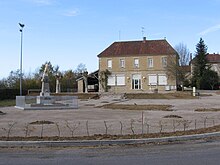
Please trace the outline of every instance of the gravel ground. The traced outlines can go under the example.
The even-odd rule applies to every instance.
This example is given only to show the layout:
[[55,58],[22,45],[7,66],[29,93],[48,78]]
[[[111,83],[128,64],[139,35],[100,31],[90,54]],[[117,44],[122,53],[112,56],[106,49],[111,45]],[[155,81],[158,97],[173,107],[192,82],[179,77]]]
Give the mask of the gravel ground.
[[[28,136],[58,136],[60,131],[60,136],[73,136],[81,136],[97,134],[108,134],[132,134],[133,132],[139,134],[142,132],[142,111],[144,116],[143,127],[144,133],[166,132],[170,132],[174,130],[178,130],[199,128],[208,127],[220,124],[220,112],[196,112],[193,110],[200,108],[220,108],[220,95],[212,93],[212,96],[200,97],[196,99],[172,99],[168,100],[164,99],[147,99],[131,100],[121,99],[117,96],[106,96],[96,100],[79,100],[79,109],[67,110],[20,110],[13,107],[8,107],[0,108],[1,111],[7,114],[3,115],[0,115],[0,135],[6,137],[11,124],[15,123],[10,132],[10,136],[26,136],[25,128],[27,128],[27,124],[36,121],[51,121],[58,124],[44,124],[42,129],[42,125],[29,125],[28,130]],[[144,105],[149,104],[168,105],[172,105],[172,111],[145,111],[123,110],[116,110],[97,108],[99,106],[110,103],[121,104]],[[168,115],[177,115],[183,118],[163,118]]]

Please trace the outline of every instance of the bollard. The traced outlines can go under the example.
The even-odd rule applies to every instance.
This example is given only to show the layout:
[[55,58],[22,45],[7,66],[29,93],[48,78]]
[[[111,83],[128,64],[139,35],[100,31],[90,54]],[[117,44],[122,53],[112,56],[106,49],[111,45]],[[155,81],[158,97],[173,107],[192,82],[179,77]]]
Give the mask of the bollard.
[[193,87],[193,96],[196,96],[196,87]]

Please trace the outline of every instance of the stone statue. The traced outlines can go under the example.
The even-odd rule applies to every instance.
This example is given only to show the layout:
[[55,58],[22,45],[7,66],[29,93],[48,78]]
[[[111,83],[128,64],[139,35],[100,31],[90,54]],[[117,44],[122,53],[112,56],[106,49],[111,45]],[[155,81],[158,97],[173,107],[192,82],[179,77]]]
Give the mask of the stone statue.
[[56,76],[56,93],[60,93],[61,91],[61,86],[60,82],[61,78],[62,78],[61,73],[57,73]]
[[42,82],[42,86],[40,94],[40,96],[50,96],[49,80],[49,79],[48,75],[49,71],[48,65],[46,62],[45,67],[41,81]]

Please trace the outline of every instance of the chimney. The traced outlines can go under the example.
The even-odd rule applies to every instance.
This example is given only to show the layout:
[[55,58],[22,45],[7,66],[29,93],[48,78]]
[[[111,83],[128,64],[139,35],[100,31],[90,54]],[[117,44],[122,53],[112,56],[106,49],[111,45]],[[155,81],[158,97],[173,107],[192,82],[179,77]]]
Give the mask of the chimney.
[[147,42],[146,41],[146,37],[143,37],[143,43]]

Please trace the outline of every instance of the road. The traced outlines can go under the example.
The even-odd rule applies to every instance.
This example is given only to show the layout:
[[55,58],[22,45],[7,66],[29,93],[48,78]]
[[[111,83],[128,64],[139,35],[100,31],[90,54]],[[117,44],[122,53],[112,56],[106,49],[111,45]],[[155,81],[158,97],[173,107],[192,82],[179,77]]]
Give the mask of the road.
[[131,146],[125,146],[121,147],[117,146],[111,147],[84,148],[75,148],[43,149],[0,149],[0,165],[40,165],[45,164],[50,165],[82,165],[86,164],[93,165],[112,165],[110,164],[131,165],[135,164],[138,165],[192,165],[220,165],[220,141],[211,141],[209,142],[193,142],[181,144],[157,145]]

